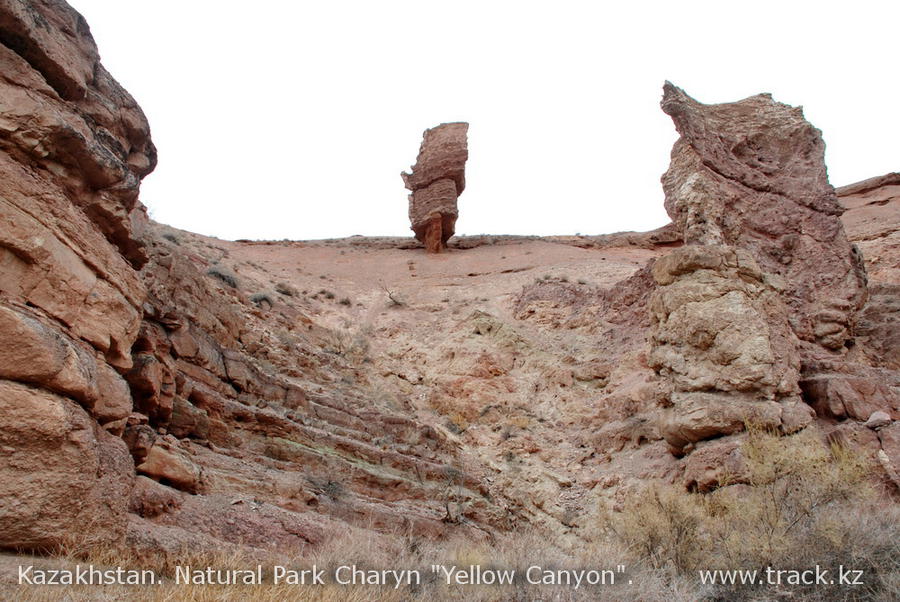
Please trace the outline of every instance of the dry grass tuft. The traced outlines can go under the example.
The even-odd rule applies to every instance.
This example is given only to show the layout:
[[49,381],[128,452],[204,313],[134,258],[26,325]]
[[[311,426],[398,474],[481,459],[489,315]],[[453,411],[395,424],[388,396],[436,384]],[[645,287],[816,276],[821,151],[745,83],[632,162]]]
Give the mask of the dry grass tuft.
[[[900,599],[900,509],[877,495],[871,482],[872,466],[866,457],[840,446],[825,447],[811,429],[789,438],[751,427],[742,449],[747,469],[741,484],[725,487],[709,494],[691,493],[669,486],[645,487],[631,496],[620,514],[608,516],[609,534],[623,548],[630,561],[674,577],[689,577],[701,570],[727,569],[762,570],[769,568],[802,570],[819,566],[837,572],[839,565],[863,571],[865,586],[857,589],[802,587],[793,588],[793,594],[809,599]],[[762,586],[727,588],[708,594],[719,599],[766,599],[773,594]]]

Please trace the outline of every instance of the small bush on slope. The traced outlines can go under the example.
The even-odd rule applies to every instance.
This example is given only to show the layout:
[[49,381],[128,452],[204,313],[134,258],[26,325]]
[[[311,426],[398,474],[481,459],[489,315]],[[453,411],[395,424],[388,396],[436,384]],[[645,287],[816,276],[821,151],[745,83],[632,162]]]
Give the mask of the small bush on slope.
[[[672,487],[646,487],[630,496],[622,513],[608,517],[611,536],[626,549],[631,560],[657,570],[684,576],[697,575],[697,570],[734,569],[746,570],[826,568],[836,577],[839,566],[863,571],[864,586],[855,588],[814,586],[794,589],[794,595],[803,592],[804,599],[900,599],[900,509],[876,494],[870,481],[872,467],[864,457],[841,446],[825,447],[811,429],[790,438],[751,428],[742,447],[745,466],[744,483],[722,488],[710,494],[691,493]],[[727,599],[758,599],[763,586],[727,588]]]
[[239,284],[237,277],[229,270],[221,266],[213,266],[208,269],[207,274],[216,278],[233,288],[238,288]]

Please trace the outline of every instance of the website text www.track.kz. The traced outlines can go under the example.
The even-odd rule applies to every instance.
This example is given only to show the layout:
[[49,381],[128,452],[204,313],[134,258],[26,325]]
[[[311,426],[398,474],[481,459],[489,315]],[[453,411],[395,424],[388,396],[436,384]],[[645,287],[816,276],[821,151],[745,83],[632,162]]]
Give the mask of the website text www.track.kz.
[[705,585],[783,585],[809,586],[813,585],[834,586],[864,586],[864,571],[845,567],[841,564],[835,569],[824,568],[816,564],[813,568],[799,570],[795,569],[778,569],[771,567],[767,567],[763,570],[699,570],[698,573],[701,583]]

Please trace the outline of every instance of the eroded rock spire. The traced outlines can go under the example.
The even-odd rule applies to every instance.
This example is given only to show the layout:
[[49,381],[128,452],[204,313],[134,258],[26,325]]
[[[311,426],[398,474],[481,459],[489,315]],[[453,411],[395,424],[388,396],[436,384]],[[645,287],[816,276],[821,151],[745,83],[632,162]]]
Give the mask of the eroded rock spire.
[[[673,84],[666,83],[661,107],[671,116],[681,137],[673,147],[670,167],[662,177],[667,211],[683,234],[684,246],[659,260],[652,269],[658,287],[649,302],[654,329],[649,364],[668,382],[667,407],[661,414],[660,433],[677,453],[689,451],[698,442],[742,431],[747,420],[788,434],[803,428],[813,420],[811,405],[827,395],[820,383],[834,385],[851,396],[851,382],[863,382],[874,391],[880,387],[865,368],[843,361],[852,340],[857,314],[866,299],[866,278],[860,255],[847,238],[840,219],[842,209],[827,176],[821,132],[804,119],[802,110],[775,101],[765,93],[736,102],[713,105],[699,103]],[[714,475],[695,478],[700,489],[718,482]],[[830,368],[841,365],[841,374]]]
[[465,164],[468,157],[467,142],[468,123],[458,122],[441,124],[424,132],[417,160],[410,173],[403,172],[401,176],[407,189],[411,191],[409,198],[409,218],[416,238],[424,243],[428,252],[436,253],[445,248],[448,240],[454,233],[458,215],[457,199],[465,187]]
[[792,326],[799,338],[832,349],[840,349],[851,335],[854,317],[866,298],[865,274],[861,258],[847,239],[839,217],[843,211],[828,180],[821,132],[804,118],[802,109],[774,101],[769,94],[760,94],[737,102],[706,105],[696,101],[675,85],[665,83],[662,110],[671,116],[681,137],[672,149],[670,168],[662,177],[666,210],[683,232],[685,245],[730,245],[748,250],[763,271],[773,276],[793,314]]

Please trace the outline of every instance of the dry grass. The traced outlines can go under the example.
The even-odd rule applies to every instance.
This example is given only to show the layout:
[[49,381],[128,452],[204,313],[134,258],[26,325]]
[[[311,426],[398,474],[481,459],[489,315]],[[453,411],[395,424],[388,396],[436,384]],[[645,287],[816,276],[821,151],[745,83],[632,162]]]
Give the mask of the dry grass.
[[865,457],[840,446],[825,447],[811,429],[789,438],[757,429],[751,429],[742,448],[746,469],[739,484],[707,494],[691,493],[670,487],[646,487],[630,497],[623,512],[609,517],[609,533],[625,550],[629,561],[674,576],[695,576],[699,570],[720,569],[763,570],[767,567],[802,570],[818,566],[836,571],[841,566],[863,571],[865,586],[856,588],[797,587],[791,592],[776,592],[760,587],[721,588],[708,594],[717,599],[769,599],[783,595],[821,600],[900,599],[900,509],[875,492],[871,478],[873,468]]
[[369,326],[363,325],[353,331],[337,328],[325,330],[322,336],[322,349],[327,352],[344,357],[356,363],[361,363],[368,358],[370,343],[372,335]]
[[[165,583],[153,586],[63,586],[53,587],[19,586],[0,587],[0,597],[27,602],[49,600],[133,600],[201,602],[221,600],[299,601],[316,600],[328,602],[438,600],[485,602],[520,600],[615,600],[630,599],[672,601],[696,599],[696,592],[683,580],[662,579],[652,573],[631,571],[617,575],[617,585],[597,586],[582,585],[577,590],[569,586],[530,585],[523,578],[529,566],[537,564],[550,569],[616,569],[608,564],[614,556],[614,550],[593,545],[581,548],[576,552],[565,552],[543,536],[530,532],[506,535],[489,541],[485,538],[460,537],[439,543],[412,536],[387,536],[354,532],[335,538],[316,550],[305,550],[292,554],[256,553],[244,551],[192,552],[183,551],[173,555],[138,556],[131,551],[108,547],[94,547],[90,551],[69,549],[55,559],[39,559],[39,562],[71,567],[77,561],[103,566],[117,566],[151,568],[161,575]],[[271,583],[272,567],[277,564],[298,568],[339,566],[353,564],[364,570],[410,568],[420,570],[420,584],[409,586],[340,585],[333,583],[314,586],[275,584]],[[264,584],[234,586],[173,584],[177,565],[223,569],[246,569],[258,563],[264,566]],[[519,578],[509,585],[448,585],[443,577],[432,573],[429,568],[431,564],[501,570],[515,569]],[[330,571],[326,571],[326,581],[330,581]]]
[[233,271],[223,266],[217,265],[212,265],[207,271],[207,275],[214,277],[232,288],[239,288],[239,280]]
[[271,309],[274,305],[273,295],[265,291],[254,293],[254,294],[250,296],[250,301],[259,307],[266,309]]
[[[565,546],[544,534],[527,530],[491,537],[470,530],[440,542],[405,533],[386,535],[358,529],[339,534],[317,548],[269,551],[246,549],[156,551],[145,554],[86,539],[71,542],[54,557],[33,559],[34,563],[69,566],[78,561],[106,567],[150,568],[167,581],[157,586],[51,587],[0,585],[0,600],[116,600],[187,601],[242,600],[403,601],[632,600],[676,602],[694,600],[900,600],[900,510],[873,491],[867,460],[840,447],[827,448],[811,433],[785,438],[752,428],[742,449],[746,467],[740,483],[708,494],[692,493],[670,487],[648,487],[631,495],[621,512],[608,514],[606,532],[594,541]],[[838,565],[864,571],[864,587],[735,587],[701,585],[698,569],[804,569],[816,566],[836,569]],[[267,578],[262,585],[217,586],[173,583],[175,566],[214,567],[218,569],[247,569],[262,563]],[[523,580],[528,566],[537,565],[554,570],[577,569],[616,570],[617,563],[625,566],[624,572],[615,572],[616,585],[582,587],[534,585]],[[409,586],[342,585],[330,582],[334,567],[353,564],[362,569],[419,569],[421,583]],[[518,580],[508,585],[449,585],[429,568],[431,564],[516,571]],[[307,568],[314,564],[326,570],[326,586],[272,584],[272,566]],[[452,494],[453,478],[448,472],[448,491]],[[7,560],[0,557],[0,576]],[[28,561],[12,556],[20,564]]]

